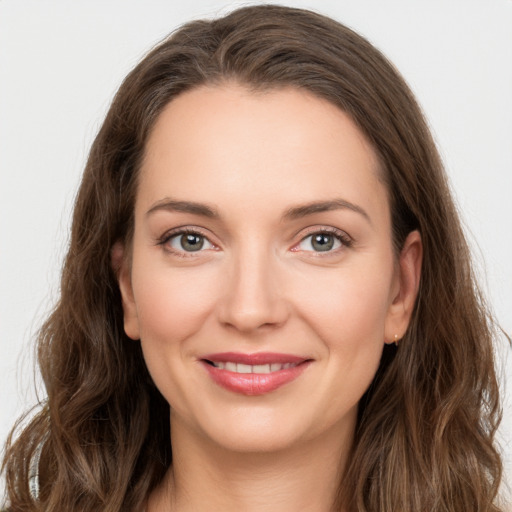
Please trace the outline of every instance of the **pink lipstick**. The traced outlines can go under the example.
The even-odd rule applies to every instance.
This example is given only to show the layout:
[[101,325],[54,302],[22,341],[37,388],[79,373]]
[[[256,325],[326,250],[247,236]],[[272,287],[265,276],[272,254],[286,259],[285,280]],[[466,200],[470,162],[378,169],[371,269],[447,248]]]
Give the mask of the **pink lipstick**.
[[312,360],[297,356],[279,353],[260,353],[248,354],[228,352],[208,355],[201,359],[203,365],[215,383],[230,391],[246,395],[261,395],[275,390],[299,377]]

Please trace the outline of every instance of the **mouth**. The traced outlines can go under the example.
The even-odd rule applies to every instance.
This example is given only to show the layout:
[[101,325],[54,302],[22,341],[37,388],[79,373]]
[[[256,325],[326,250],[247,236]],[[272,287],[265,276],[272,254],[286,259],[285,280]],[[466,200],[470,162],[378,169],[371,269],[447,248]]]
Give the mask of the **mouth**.
[[239,353],[221,353],[208,355],[200,360],[213,382],[229,391],[250,396],[269,393],[297,379],[314,360],[293,355],[268,353],[243,354]]
[[226,362],[217,362],[205,360],[206,363],[222,370],[226,370],[231,372],[243,374],[268,374],[291,368],[296,366],[300,363],[275,363],[252,365],[234,362],[230,361]]

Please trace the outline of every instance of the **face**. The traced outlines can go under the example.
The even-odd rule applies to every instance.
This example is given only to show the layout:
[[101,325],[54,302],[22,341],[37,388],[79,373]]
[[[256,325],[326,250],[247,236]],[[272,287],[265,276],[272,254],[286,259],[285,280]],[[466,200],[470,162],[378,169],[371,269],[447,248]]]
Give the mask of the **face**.
[[197,88],[174,99],[160,116],[149,139],[139,181],[135,211],[135,227],[130,261],[123,261],[120,279],[127,335],[141,342],[146,364],[157,387],[171,405],[171,429],[176,426],[226,448],[237,450],[275,450],[317,439],[330,432],[347,433],[354,428],[358,402],[375,375],[384,344],[405,331],[416,292],[420,241],[413,233],[400,256],[393,253],[388,199],[375,151],[348,116],[331,103],[291,88],[256,94],[236,85]]

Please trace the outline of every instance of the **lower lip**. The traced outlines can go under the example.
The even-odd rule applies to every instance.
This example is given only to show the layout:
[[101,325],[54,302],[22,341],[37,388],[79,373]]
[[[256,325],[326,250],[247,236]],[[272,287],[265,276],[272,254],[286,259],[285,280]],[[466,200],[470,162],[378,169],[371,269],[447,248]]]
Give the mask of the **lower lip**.
[[251,373],[238,373],[229,371],[215,367],[204,361],[202,363],[215,383],[228,390],[240,394],[252,396],[269,393],[291,382],[300,376],[307,366],[309,366],[310,361],[306,361],[293,367],[265,374]]

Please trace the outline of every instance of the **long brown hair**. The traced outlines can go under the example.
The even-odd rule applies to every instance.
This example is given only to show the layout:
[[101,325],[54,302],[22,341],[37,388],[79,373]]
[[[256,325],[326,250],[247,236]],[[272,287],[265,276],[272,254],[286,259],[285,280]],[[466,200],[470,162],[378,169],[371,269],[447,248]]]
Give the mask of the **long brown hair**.
[[[39,363],[48,395],[39,413],[9,438],[3,463],[11,509],[81,512],[140,510],[149,492],[159,483],[172,461],[169,427],[169,406],[151,381],[138,343],[129,339],[123,331],[123,315],[115,271],[111,268],[111,251],[117,240],[130,244],[138,172],[149,134],[161,110],[177,95],[200,85],[235,81],[256,90],[290,86],[303,89],[329,101],[350,115],[378,152],[389,193],[396,253],[413,228],[421,232],[424,250],[420,289],[412,321],[398,349],[386,347],[375,379],[361,401],[356,436],[334,508],[363,512],[428,512],[464,511],[497,512],[496,498],[501,478],[501,461],[493,442],[500,415],[492,346],[493,324],[472,275],[469,253],[436,148],[421,111],[407,85],[387,59],[362,37],[333,20],[308,11],[278,6],[245,7],[217,20],[189,22],[152,50],[124,80],[92,147],[75,205],[70,245],[62,275],[60,301],[40,332],[38,350]],[[38,448],[43,448],[39,465],[40,492],[37,501],[29,491],[31,463]]]

